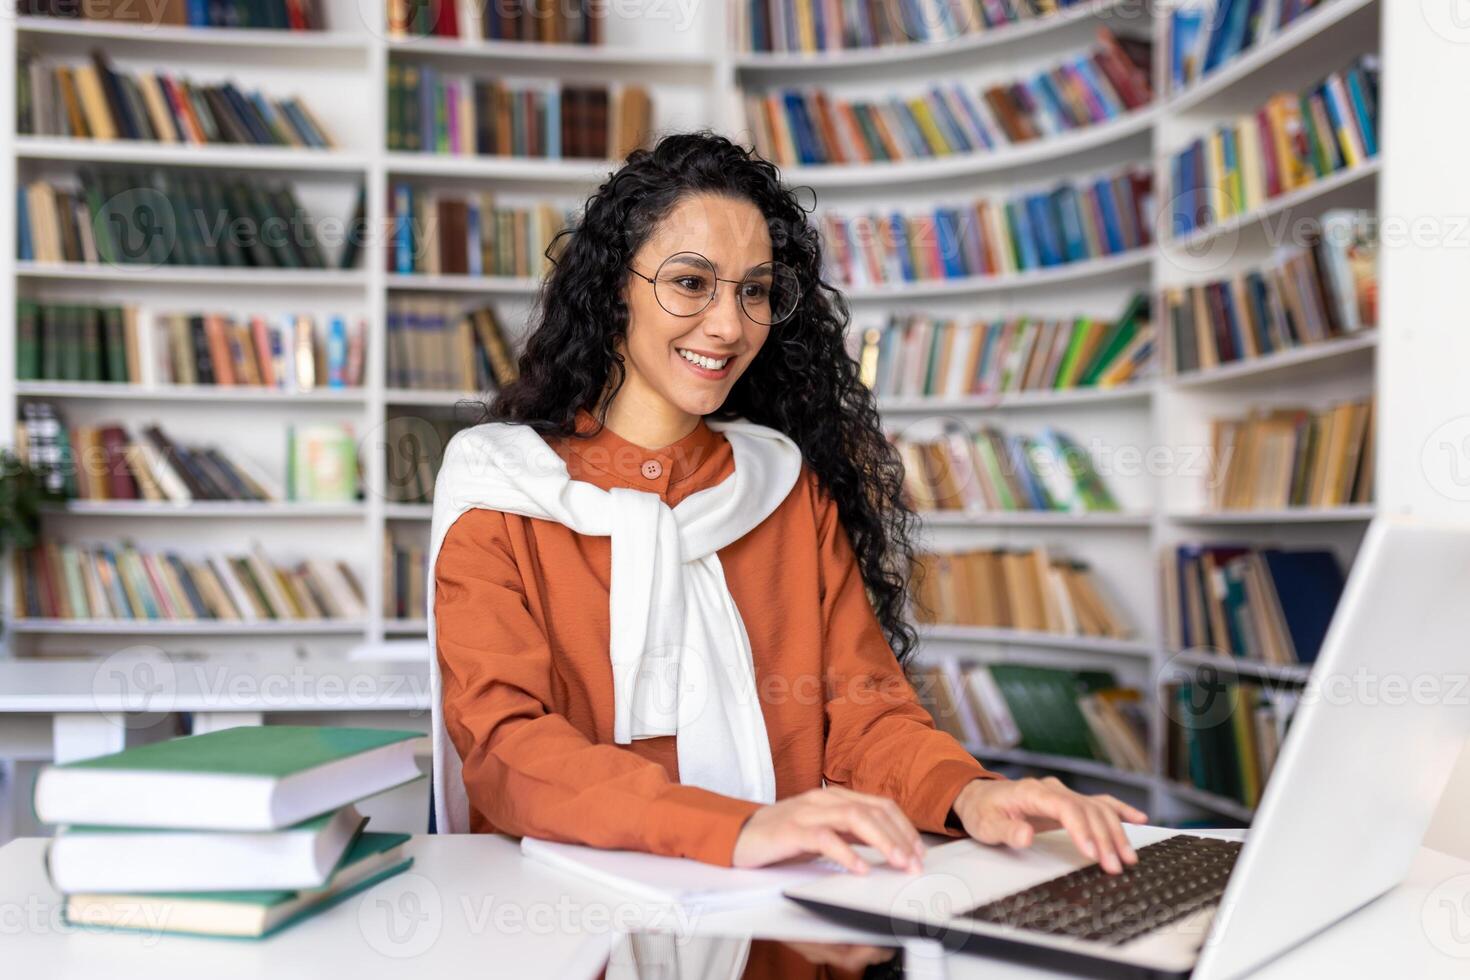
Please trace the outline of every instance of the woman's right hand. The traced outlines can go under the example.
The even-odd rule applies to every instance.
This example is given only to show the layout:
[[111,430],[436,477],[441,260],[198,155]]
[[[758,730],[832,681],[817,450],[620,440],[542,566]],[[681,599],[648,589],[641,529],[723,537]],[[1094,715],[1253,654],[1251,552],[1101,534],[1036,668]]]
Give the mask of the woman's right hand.
[[889,864],[899,869],[920,872],[925,848],[912,822],[892,800],[833,786],[808,791],[760,808],[746,821],[736,841],[731,863],[738,868],[760,867],[795,857],[819,854],[858,874],[867,872],[869,865],[849,844],[856,841],[876,848]]

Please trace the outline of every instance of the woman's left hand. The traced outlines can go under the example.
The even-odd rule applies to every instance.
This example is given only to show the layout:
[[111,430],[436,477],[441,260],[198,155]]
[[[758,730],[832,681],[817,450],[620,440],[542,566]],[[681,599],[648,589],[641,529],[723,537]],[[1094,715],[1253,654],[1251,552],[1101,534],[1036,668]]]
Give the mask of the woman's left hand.
[[1099,863],[1107,873],[1121,873],[1124,864],[1135,864],[1138,858],[1129,843],[1120,822],[1145,823],[1147,814],[1107,794],[1083,795],[1068,789],[1056,776],[1013,780],[977,779],[964,786],[951,807],[968,834],[982,843],[1029,847],[1036,832],[1064,827],[1081,852]]

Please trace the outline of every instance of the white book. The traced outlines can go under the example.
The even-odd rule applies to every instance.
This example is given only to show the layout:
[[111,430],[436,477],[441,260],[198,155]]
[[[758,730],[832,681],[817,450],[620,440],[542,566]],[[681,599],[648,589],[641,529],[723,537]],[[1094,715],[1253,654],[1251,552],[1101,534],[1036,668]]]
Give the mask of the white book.
[[324,884],[367,819],[350,804],[279,831],[251,832],[177,830],[76,825],[66,827],[49,845],[46,865],[52,882],[61,893],[268,890],[314,888]]
[[524,856],[558,870],[571,873],[640,901],[659,904],[675,904],[705,912],[747,907],[777,901],[782,890],[825,877],[843,869],[833,861],[819,859],[756,869],[725,868],[693,860],[630,851],[614,850],[523,837],[520,845]]

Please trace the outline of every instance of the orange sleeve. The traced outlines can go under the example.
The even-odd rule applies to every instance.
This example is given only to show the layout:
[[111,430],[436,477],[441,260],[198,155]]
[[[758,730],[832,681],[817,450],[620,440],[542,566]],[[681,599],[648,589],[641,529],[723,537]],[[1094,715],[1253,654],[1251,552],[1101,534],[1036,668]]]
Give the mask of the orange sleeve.
[[445,727],[463,762],[463,778],[469,802],[500,831],[517,835],[690,858],[727,867],[743,822],[761,805],[674,782],[660,764],[615,745],[596,743],[552,708],[553,651],[528,610],[520,573],[512,553],[504,514],[478,509],[467,512],[446,533],[434,570],[436,631]]
[[860,568],[835,502],[813,479],[818,523],[819,573],[821,578],[827,732],[823,773],[828,781],[854,790],[894,799],[919,830],[955,836],[963,832],[946,824],[953,801],[965,784],[977,778],[1006,778],[983,768],[957,740],[936,728],[929,712],[922,706],[889,645],[866,592]]

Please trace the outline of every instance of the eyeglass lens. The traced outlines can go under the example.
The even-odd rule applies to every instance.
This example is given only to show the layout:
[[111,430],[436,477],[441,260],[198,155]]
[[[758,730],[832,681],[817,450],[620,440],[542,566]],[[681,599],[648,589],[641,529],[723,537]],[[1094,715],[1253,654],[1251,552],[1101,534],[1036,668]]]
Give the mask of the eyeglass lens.
[[[695,316],[709,305],[716,293],[716,271],[710,261],[697,253],[683,252],[667,257],[655,275],[655,297],[661,307],[671,314],[679,316]],[[794,312],[800,295],[799,282],[793,269],[781,262],[769,262],[755,268],[736,286],[737,297],[746,315],[756,322],[769,325],[782,321]]]

